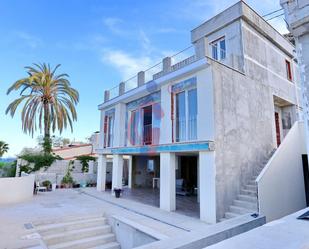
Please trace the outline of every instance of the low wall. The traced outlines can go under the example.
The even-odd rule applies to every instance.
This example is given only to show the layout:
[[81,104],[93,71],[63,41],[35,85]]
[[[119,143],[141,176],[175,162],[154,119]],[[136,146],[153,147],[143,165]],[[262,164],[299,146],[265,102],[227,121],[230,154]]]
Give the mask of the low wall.
[[0,204],[4,204],[20,202],[25,201],[32,198],[33,194],[34,186],[34,182],[35,176],[33,175],[30,175],[26,176],[18,177],[4,178],[0,178]]
[[283,141],[256,180],[258,188],[258,192],[259,212],[266,217],[267,222],[277,219],[297,211],[306,207],[305,192],[302,159],[302,154],[306,154],[306,149],[304,131],[304,126],[302,122],[296,122],[291,129]]

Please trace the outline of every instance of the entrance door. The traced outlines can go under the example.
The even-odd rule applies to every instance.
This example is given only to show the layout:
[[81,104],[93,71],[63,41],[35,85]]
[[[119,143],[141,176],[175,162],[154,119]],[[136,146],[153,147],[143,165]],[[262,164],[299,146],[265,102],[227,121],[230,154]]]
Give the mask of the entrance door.
[[276,136],[277,145],[279,148],[280,143],[281,145],[281,141],[280,126],[279,113],[277,112],[275,112],[275,120]]

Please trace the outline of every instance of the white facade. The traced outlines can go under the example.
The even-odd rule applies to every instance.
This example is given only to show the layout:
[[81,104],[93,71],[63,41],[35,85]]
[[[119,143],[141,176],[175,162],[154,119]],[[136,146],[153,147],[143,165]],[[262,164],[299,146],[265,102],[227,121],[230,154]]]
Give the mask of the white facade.
[[[160,178],[160,208],[169,211],[176,210],[176,194],[189,193],[196,196],[200,207],[200,219],[213,224],[223,217],[239,193],[242,186],[256,169],[280,143],[293,123],[297,120],[299,112],[299,89],[297,77],[287,78],[287,61],[293,73],[297,70],[293,57],[293,46],[248,6],[241,1],[191,31],[191,38],[196,54],[174,65],[168,57],[163,60],[162,70],[153,76],[153,80],[145,83],[140,72],[136,78],[139,86],[127,92],[123,90],[124,85],[120,83],[118,96],[111,98],[110,92],[106,90],[104,103],[98,106],[101,113],[101,133],[100,148],[96,151],[103,156],[113,154],[113,187],[121,188],[123,155],[129,155],[129,186],[133,188],[150,187],[152,178]],[[100,159],[99,171],[104,174],[106,161]],[[276,108],[281,111],[276,124]],[[112,147],[108,141],[111,133],[113,137]],[[187,186],[179,191],[179,183]],[[110,133],[110,124],[113,124],[113,132]],[[98,180],[102,181],[105,177],[99,176]]]

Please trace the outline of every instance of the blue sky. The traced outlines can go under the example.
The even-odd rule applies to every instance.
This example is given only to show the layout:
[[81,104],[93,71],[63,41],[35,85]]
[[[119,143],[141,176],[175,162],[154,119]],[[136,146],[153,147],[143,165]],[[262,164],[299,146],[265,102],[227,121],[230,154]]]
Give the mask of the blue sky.
[[[78,120],[74,125],[74,132],[66,131],[61,136],[83,141],[93,132],[99,130],[99,112],[96,106],[103,101],[104,90],[109,88],[130,77],[136,73],[160,61],[162,57],[173,54],[190,45],[190,30],[217,13],[237,1],[233,0],[164,0],[159,1],[125,0],[40,0],[0,0],[0,135],[0,139],[10,144],[10,152],[5,156],[14,156],[24,147],[31,147],[36,145],[37,132],[33,138],[21,131],[20,111],[13,119],[5,113],[6,107],[18,94],[6,95],[6,90],[16,80],[25,76],[24,66],[37,62],[47,62],[52,65],[63,64],[58,72],[65,72],[69,74],[71,83],[80,93],[80,102],[77,107],[78,115]],[[279,0],[250,0],[246,2],[263,15],[279,8]],[[280,32],[285,32],[285,25],[281,17],[270,21]]]

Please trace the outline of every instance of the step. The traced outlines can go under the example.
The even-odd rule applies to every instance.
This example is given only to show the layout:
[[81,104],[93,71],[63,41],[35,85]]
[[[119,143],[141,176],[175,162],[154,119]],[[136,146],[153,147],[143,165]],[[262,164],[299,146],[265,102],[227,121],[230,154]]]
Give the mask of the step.
[[257,186],[256,183],[255,178],[254,180],[250,180],[248,181],[248,185],[252,185]]
[[230,208],[230,212],[241,215],[250,213],[254,213],[256,211],[245,208],[237,206],[231,205]]
[[32,222],[33,225],[37,227],[38,226],[48,225],[51,224],[68,222],[86,220],[98,218],[104,218],[104,215],[102,214],[94,214],[96,215],[91,215],[73,216],[68,216],[56,218],[50,219],[48,219],[37,221]]
[[230,212],[226,212],[225,214],[225,218],[228,219],[234,218],[239,216],[239,214],[234,213]]
[[55,245],[49,246],[49,249],[87,249],[92,247],[96,247],[107,244],[110,242],[115,242],[115,235],[111,233],[104,235],[81,239],[78,240],[61,243]]
[[238,194],[238,200],[243,201],[251,202],[253,203],[257,203],[257,198],[249,195],[244,195],[240,194],[239,196]]
[[37,227],[36,228],[39,233],[43,236],[50,235],[50,234],[59,233],[72,230],[76,230],[84,228],[99,226],[105,225],[106,223],[106,218],[96,218],[92,219],[86,220],[81,220],[68,222],[53,224],[45,225]]
[[228,218],[223,218],[219,219],[219,222],[223,222],[229,220]]
[[120,245],[118,245],[120,244],[116,242],[112,242],[110,243],[106,243],[108,244],[101,245],[94,247],[88,248],[91,249],[121,249]]
[[110,225],[105,225],[101,226],[97,226],[83,229],[74,230],[70,230],[65,232],[43,236],[43,240],[45,241],[47,245],[51,245],[70,241],[74,240],[79,239],[87,238],[101,235],[109,233],[111,233],[111,229]]
[[251,185],[247,184],[249,185],[244,185],[243,188],[247,190],[257,191],[255,190],[257,190],[257,186],[255,185]]
[[241,189],[240,194],[244,195],[248,195],[254,197],[258,196],[257,195],[257,191],[255,189],[255,191],[243,189]]
[[255,202],[251,202],[239,200],[234,200],[233,203],[234,206],[236,206],[249,209],[252,210],[256,210],[257,208],[257,203]]

